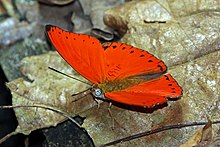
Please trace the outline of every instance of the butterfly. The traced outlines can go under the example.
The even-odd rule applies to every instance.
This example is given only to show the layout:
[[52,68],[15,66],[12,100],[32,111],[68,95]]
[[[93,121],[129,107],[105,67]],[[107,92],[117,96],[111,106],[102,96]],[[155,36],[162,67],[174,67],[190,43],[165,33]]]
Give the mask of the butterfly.
[[116,42],[101,44],[98,39],[88,35],[82,34],[77,34],[66,31],[56,26],[50,25],[45,25],[46,35],[59,53],[71,67],[77,71],[81,75],[94,84],[91,89],[91,93],[98,99],[107,100],[124,104],[147,107],[152,107],[166,102],[170,99],[179,98],[182,94],[182,89],[170,74],[166,73],[167,69],[166,65],[160,60],[148,52],[123,43],[118,43]]

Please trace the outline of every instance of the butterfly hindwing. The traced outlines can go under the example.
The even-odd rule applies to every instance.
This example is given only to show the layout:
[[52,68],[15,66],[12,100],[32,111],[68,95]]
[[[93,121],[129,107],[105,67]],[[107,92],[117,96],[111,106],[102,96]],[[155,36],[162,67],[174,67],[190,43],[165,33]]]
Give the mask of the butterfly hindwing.
[[50,25],[46,25],[46,33],[53,45],[59,53],[66,61],[69,64],[79,73],[84,77],[90,81],[95,84],[101,83],[105,79],[104,64],[104,49],[103,49],[101,44],[97,39],[87,35],[79,34],[75,34],[71,32],[65,31],[61,29],[58,27]]
[[130,87],[120,91],[113,92],[109,92],[105,93],[105,96],[111,100],[122,103],[132,105],[143,106],[150,107],[167,102],[167,98],[177,98],[181,96],[182,94],[182,90],[181,88],[176,81],[172,77],[170,74],[166,74],[160,77],[143,83]]
[[108,43],[103,46],[104,49],[105,47],[105,56],[106,60],[105,63],[106,73],[106,78],[108,81],[112,81],[138,75],[145,74],[149,74],[164,73],[167,69],[164,63],[148,52],[134,47],[129,45],[113,42],[115,43]]

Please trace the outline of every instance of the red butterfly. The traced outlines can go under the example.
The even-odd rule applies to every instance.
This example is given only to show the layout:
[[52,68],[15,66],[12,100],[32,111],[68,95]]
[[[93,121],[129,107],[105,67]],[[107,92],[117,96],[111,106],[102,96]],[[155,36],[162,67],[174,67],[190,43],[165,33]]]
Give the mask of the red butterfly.
[[[150,107],[167,102],[167,98],[179,98],[182,94],[182,89],[170,74],[163,74],[166,72],[167,68],[163,62],[148,52],[126,44],[113,42],[102,45],[97,39],[87,35],[77,34],[63,30],[56,26],[50,25],[46,25],[46,33],[53,45],[59,53],[66,61],[69,64],[80,74],[94,84],[91,93],[97,98],[113,101],[125,104],[148,107]],[[154,78],[151,77],[155,74]]]

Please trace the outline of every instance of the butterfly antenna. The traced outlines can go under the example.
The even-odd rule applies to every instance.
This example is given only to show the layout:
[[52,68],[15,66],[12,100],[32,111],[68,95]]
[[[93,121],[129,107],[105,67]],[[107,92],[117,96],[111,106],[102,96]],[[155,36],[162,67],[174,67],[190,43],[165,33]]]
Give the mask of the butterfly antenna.
[[83,91],[73,94],[72,95],[72,96],[76,96],[81,94],[86,95],[90,93],[91,89],[91,87]]
[[74,79],[81,82],[90,86],[92,86],[92,84],[86,82],[72,76],[66,74],[55,69],[51,67],[48,67],[49,69],[61,74],[73,79]]

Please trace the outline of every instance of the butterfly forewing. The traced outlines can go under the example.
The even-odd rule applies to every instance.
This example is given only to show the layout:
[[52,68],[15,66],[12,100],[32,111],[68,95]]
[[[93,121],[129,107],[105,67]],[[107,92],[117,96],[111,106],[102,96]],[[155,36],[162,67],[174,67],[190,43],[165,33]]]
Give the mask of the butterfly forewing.
[[90,81],[95,84],[101,83],[105,79],[104,64],[104,51],[100,42],[96,39],[90,36],[81,34],[76,34],[69,32],[63,30],[58,27],[50,25],[46,25],[46,33],[51,42],[56,49],[59,53],[66,61],[69,64],[79,73]]
[[164,63],[148,52],[128,45],[114,42],[115,43],[108,43],[104,45],[105,51],[105,55],[106,59],[105,63],[106,73],[105,72],[107,81],[112,81],[121,79],[133,76],[135,76],[143,74],[148,74],[150,75],[158,73],[164,73],[167,69]]

